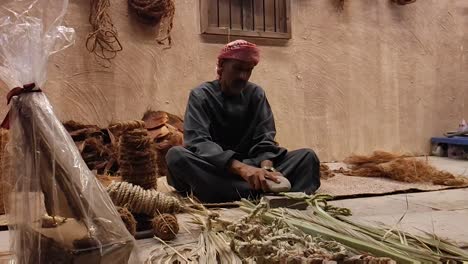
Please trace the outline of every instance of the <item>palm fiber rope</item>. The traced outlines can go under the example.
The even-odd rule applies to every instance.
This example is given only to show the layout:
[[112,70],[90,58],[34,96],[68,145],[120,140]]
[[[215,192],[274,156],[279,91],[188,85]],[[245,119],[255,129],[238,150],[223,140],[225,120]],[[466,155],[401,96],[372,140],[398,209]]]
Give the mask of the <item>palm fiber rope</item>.
[[110,7],[110,0],[91,0],[91,9],[89,19],[89,21],[92,27],[92,32],[89,33],[86,40],[86,47],[89,52],[94,54],[98,62],[105,67],[110,67],[110,60],[116,57],[117,53],[123,49],[118,37],[118,35],[108,11]]
[[159,29],[160,33],[165,30],[165,36],[160,37],[156,40],[158,44],[163,45],[167,39],[167,45],[170,47],[172,43],[171,33],[173,26],[173,22],[175,11],[175,5],[173,0],[128,0],[129,7],[135,11],[139,19],[144,23],[153,25],[157,24],[162,21],[163,21]]

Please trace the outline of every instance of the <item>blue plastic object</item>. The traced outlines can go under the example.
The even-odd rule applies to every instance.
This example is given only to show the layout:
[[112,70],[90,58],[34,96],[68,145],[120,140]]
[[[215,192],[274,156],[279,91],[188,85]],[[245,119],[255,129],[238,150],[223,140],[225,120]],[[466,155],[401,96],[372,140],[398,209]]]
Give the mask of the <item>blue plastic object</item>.
[[454,145],[463,145],[468,146],[468,137],[454,137],[450,138],[446,137],[434,137],[432,138],[431,139],[431,143],[442,143]]

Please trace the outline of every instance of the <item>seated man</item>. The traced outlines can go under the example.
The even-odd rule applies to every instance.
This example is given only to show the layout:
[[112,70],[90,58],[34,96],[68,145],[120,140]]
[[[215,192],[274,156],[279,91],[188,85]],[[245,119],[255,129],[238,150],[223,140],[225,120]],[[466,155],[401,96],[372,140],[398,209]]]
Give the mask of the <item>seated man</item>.
[[254,68],[259,61],[259,52],[256,45],[242,40],[228,43],[219,54],[217,67],[218,79],[204,83],[191,91],[184,119],[184,147],[172,147],[166,155],[169,172],[167,180],[177,191],[188,194],[192,193],[203,202],[222,202],[238,200],[241,198],[256,197],[263,192],[269,192],[267,179],[279,182],[278,176],[285,176],[291,183],[291,191],[298,192],[312,193],[320,187],[319,159],[311,149],[302,149],[289,152],[284,148],[278,146],[274,139],[276,133],[273,115],[264,91],[261,87],[248,81]]

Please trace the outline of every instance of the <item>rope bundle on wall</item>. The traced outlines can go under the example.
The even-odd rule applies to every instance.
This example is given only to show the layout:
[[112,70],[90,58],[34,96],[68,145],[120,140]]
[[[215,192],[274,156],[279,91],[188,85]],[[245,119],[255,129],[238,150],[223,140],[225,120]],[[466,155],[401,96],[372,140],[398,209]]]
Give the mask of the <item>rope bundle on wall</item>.
[[110,0],[91,0],[91,10],[89,18],[89,21],[92,27],[92,32],[88,34],[86,41],[86,47],[89,52],[94,54],[100,64],[105,67],[110,67],[110,60],[116,57],[117,53],[123,49],[121,44],[117,36],[118,35],[108,11],[110,7]]
[[172,43],[171,35],[170,34],[173,27],[173,20],[175,12],[175,5],[173,0],[128,0],[128,4],[130,9],[134,11],[142,22],[146,24],[155,25],[163,21],[165,22],[160,24],[159,32],[158,36],[165,30],[165,36],[161,37],[157,39],[158,44],[163,44],[167,40],[169,47]]

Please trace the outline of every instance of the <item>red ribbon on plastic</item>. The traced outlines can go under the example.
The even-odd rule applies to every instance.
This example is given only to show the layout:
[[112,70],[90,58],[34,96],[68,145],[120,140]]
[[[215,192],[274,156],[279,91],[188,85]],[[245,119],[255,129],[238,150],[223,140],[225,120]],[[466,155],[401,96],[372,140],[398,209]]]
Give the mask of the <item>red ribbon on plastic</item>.
[[[23,85],[23,87],[16,87],[9,91],[7,95],[7,105],[9,104],[11,100],[14,96],[18,96],[24,93],[41,92],[43,91],[40,89],[32,90],[36,87],[35,83],[31,83],[29,84]],[[1,128],[8,129],[10,128],[10,111],[12,110],[9,110],[3,121],[0,126]]]

